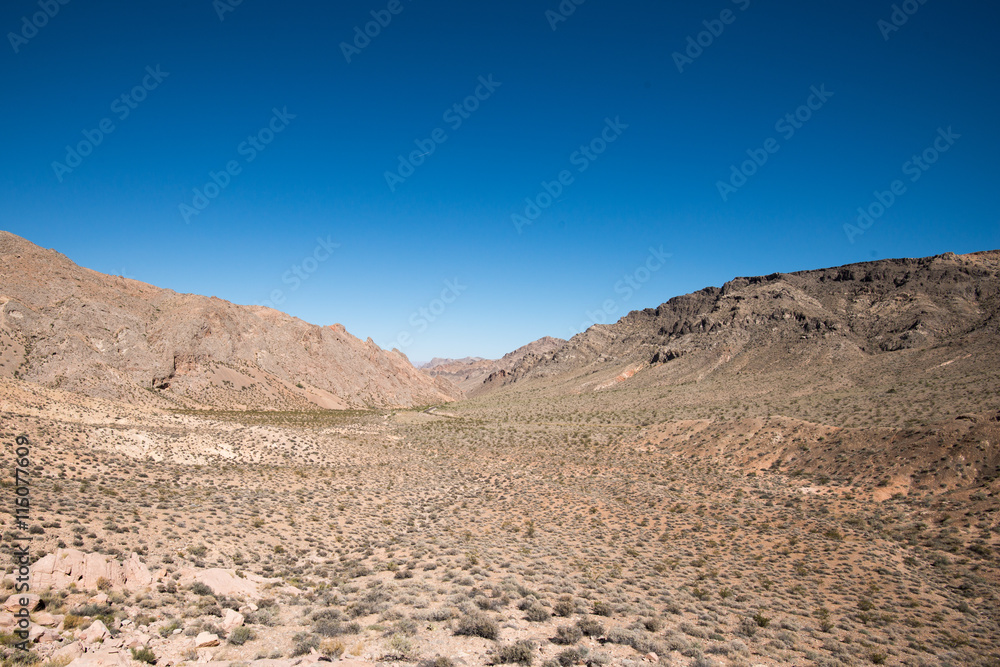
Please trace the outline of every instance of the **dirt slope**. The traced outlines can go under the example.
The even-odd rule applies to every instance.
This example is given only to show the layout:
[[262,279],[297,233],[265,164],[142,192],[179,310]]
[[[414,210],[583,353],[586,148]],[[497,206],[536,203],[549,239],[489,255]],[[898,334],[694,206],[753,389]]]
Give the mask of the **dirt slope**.
[[432,379],[414,369],[404,355],[355,338],[339,325],[318,327],[265,307],[236,305],[216,298],[177,293],[129,279],[104,275],[78,266],[54,250],[45,250],[7,232],[0,232],[0,377],[16,377],[47,386],[140,404],[220,407],[242,409],[346,408],[368,406],[405,406],[450,401],[457,392],[444,381]]

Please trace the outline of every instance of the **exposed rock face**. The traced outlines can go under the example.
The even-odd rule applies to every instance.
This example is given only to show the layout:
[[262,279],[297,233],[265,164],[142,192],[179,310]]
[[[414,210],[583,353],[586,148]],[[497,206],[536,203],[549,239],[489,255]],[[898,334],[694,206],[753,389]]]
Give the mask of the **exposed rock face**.
[[46,555],[32,565],[30,585],[33,590],[58,589],[65,589],[72,583],[79,588],[96,590],[100,579],[106,579],[113,588],[123,588],[127,590],[135,590],[152,585],[154,579],[148,569],[139,559],[138,555],[133,553],[122,563],[102,554],[94,553],[86,553],[73,549],[57,548],[54,553]]
[[451,384],[416,371],[400,351],[383,351],[370,339],[364,342],[348,334],[342,325],[315,326],[266,307],[237,305],[212,297],[180,294],[136,281],[83,269],[53,250],[44,250],[19,237],[0,230],[0,377],[17,377],[49,386],[137,404],[167,407],[218,407],[230,409],[298,409],[403,406],[450,401],[458,392]]
[[243,577],[237,576],[234,570],[218,568],[187,568],[179,571],[178,582],[182,585],[189,585],[195,582],[201,583],[209,587],[217,595],[222,595],[244,599],[259,599],[261,595],[261,587],[265,584],[282,581],[278,579],[268,579],[252,573],[243,573]]
[[435,378],[446,379],[470,396],[474,396],[483,391],[484,385],[489,385],[498,379],[505,377],[507,372],[526,358],[535,358],[554,352],[563,346],[567,341],[551,337],[544,337],[504,355],[501,359],[491,360],[474,357],[454,360],[436,358],[422,367],[423,372]]
[[951,346],[988,357],[995,354],[1000,338],[1000,250],[960,256],[950,253],[930,258],[883,260],[821,270],[734,279],[720,288],[710,287],[695,293],[676,297],[656,308],[633,311],[612,325],[595,325],[558,348],[542,354],[529,354],[489,379],[493,388],[526,380],[563,377],[628,368],[656,370],[658,382],[700,382],[731,367],[758,375],[805,366],[822,359],[848,370],[887,354],[907,350],[926,350]]

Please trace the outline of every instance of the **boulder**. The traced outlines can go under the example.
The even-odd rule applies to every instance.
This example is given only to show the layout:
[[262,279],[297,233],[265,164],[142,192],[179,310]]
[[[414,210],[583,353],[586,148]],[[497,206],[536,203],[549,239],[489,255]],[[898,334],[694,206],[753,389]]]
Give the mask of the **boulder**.
[[115,649],[109,649],[85,653],[75,659],[66,667],[131,667],[131,661],[129,653]]
[[14,612],[18,611],[23,607],[27,607],[29,611],[34,611],[42,607],[41,597],[36,594],[26,593],[15,593],[7,598],[3,605],[3,609],[7,611]]
[[203,631],[196,636],[195,643],[196,648],[203,648],[217,646],[220,644],[220,638],[216,634]]
[[222,624],[223,629],[228,633],[234,629],[243,625],[245,618],[242,614],[231,609],[226,609],[223,619]]
[[87,600],[91,603],[100,604],[105,604],[108,602],[109,598],[105,593],[101,592],[93,596]]
[[39,625],[53,627],[58,625],[62,619],[62,617],[57,617],[46,611],[40,611],[32,615],[32,620]]
[[95,620],[87,629],[83,631],[82,637],[83,643],[95,643],[103,640],[110,636],[110,632],[101,620]]
[[75,641],[54,651],[50,659],[53,662],[72,661],[83,655],[84,651],[82,645],[79,641]]

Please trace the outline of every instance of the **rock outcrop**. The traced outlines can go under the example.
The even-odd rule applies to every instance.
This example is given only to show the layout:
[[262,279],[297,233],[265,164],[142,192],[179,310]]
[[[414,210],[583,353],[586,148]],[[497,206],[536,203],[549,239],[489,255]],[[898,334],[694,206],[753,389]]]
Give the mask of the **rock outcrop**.
[[96,590],[99,583],[108,582],[109,587],[129,590],[135,590],[152,585],[154,577],[134,552],[121,563],[103,554],[82,552],[75,549],[57,548],[56,551],[43,557],[32,565],[30,584],[32,590],[59,589],[68,588],[70,584],[75,584],[77,588]]

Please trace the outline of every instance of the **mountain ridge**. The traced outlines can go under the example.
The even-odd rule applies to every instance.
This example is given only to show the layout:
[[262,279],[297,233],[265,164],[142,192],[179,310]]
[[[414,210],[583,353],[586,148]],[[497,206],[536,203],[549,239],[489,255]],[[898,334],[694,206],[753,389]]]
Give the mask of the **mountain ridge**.
[[17,377],[55,388],[64,388],[101,397],[164,406],[252,409],[340,409],[362,407],[401,407],[450,401],[461,394],[444,380],[429,378],[415,369],[401,352],[381,350],[370,338],[365,342],[349,334],[342,325],[316,326],[264,306],[241,306],[213,297],[179,293],[122,277],[108,276],[79,266],[57,251],[43,249],[8,232],[0,232],[0,377]]

